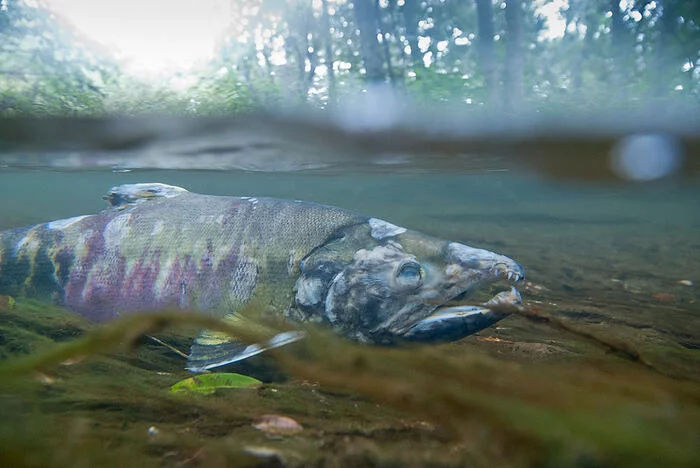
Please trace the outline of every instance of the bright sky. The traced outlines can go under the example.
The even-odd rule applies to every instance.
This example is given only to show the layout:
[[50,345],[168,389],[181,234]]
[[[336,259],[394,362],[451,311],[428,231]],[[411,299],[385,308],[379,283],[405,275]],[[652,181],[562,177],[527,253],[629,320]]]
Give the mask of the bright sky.
[[536,3],[538,12],[546,17],[547,22],[545,26],[547,28],[539,35],[543,38],[548,39],[558,38],[564,36],[564,30],[566,26],[564,17],[562,16],[560,12],[562,8],[568,8],[568,0],[553,0],[546,2],[542,0],[537,0]]
[[231,19],[230,0],[46,0],[50,8],[71,22],[87,36],[118,51],[121,57],[129,61],[129,71],[141,74],[157,73],[169,70],[182,70],[211,57],[216,43]]
[[[232,18],[231,0],[45,0],[53,10],[70,21],[87,36],[118,51],[120,58],[127,60],[127,70],[143,77],[160,75],[170,72],[185,70],[198,62],[202,62],[212,57],[215,45]],[[563,33],[564,22],[558,10],[568,4],[568,0],[536,1],[539,11],[547,17],[548,30],[542,36],[546,38],[560,37]]]

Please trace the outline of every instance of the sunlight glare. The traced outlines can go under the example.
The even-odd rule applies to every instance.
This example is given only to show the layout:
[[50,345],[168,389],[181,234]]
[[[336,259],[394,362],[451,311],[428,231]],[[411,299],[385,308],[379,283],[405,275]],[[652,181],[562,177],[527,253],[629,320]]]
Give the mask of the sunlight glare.
[[566,21],[561,12],[561,11],[569,8],[569,4],[568,0],[553,0],[546,2],[542,0],[535,0],[536,10],[539,14],[545,17],[546,21],[545,27],[540,33],[540,37],[544,39],[553,39],[563,37],[566,29]]
[[90,38],[113,49],[119,59],[124,61],[127,72],[142,75],[153,75],[185,70],[212,57],[217,43],[231,19],[230,4],[229,0],[200,0],[196,2],[180,0],[122,0],[118,2],[90,0],[45,0],[54,12],[71,22],[77,29]]

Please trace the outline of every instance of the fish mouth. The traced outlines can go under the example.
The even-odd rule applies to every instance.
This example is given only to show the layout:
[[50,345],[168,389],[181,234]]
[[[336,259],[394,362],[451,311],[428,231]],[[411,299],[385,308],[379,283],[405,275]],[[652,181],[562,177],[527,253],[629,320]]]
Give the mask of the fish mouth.
[[478,306],[470,305],[454,305],[437,307],[431,314],[402,331],[401,337],[405,342],[441,343],[456,341],[474,333],[478,332],[496,323],[521,307],[521,296],[513,285],[509,290],[500,292],[488,301]]
[[[497,263],[487,271],[484,279],[480,284],[489,284],[501,281],[506,281],[512,285],[521,281],[525,278],[524,270],[517,264]],[[473,292],[475,288],[468,288],[459,293],[436,307],[431,313],[431,315],[439,312],[443,312],[452,308],[457,308],[464,307],[469,305],[466,301],[469,295]],[[490,303],[499,296],[500,293],[495,295],[492,299],[481,305],[483,306]]]
[[511,286],[510,289],[499,292],[486,302],[479,305],[469,304],[457,298],[452,299],[446,303],[435,308],[427,318],[453,313],[460,314],[468,309],[473,310],[477,309],[488,310],[495,312],[509,313],[515,307],[519,306],[522,301],[520,294],[514,286]]
[[513,264],[509,265],[505,263],[497,263],[488,270],[490,274],[497,279],[502,279],[513,282],[518,282],[522,280],[525,276],[524,271],[519,264]]

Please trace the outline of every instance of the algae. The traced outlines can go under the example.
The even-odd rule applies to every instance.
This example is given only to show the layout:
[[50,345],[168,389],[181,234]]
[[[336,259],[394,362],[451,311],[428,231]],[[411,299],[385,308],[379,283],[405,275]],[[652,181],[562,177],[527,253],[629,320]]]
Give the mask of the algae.
[[[184,371],[184,360],[172,351],[142,337],[156,332],[169,343],[185,344],[199,325],[239,335],[246,332],[200,315],[168,312],[132,316],[106,326],[91,326],[64,310],[18,299],[15,309],[3,312],[4,333],[26,342],[32,354],[1,347],[7,357],[0,367],[0,408],[5,416],[0,427],[0,461],[4,466],[122,466],[130,462],[143,466],[465,466],[577,466],[590,464],[604,466],[691,466],[700,463],[696,448],[700,437],[700,384],[691,378],[680,379],[666,376],[637,362],[623,359],[573,335],[556,339],[564,331],[548,329],[551,350],[534,358],[512,343],[532,344],[543,323],[517,320],[518,330],[494,330],[501,338],[485,335],[453,345],[407,349],[389,349],[356,345],[323,330],[308,329],[309,338],[286,349],[274,350],[267,357],[291,377],[287,382],[266,383],[256,389],[216,392],[205,397],[184,399],[170,392],[171,387],[191,375]],[[298,421],[305,430],[291,436],[270,438],[253,427],[253,422],[265,414],[280,414]],[[79,331],[81,337],[68,340],[61,330]],[[658,362],[664,362],[664,352],[651,353]]]

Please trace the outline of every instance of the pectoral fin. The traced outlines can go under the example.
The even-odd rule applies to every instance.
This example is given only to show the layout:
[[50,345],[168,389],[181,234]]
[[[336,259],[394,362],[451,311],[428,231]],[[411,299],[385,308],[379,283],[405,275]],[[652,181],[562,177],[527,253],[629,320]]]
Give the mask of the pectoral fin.
[[303,332],[297,331],[290,331],[279,333],[263,343],[246,344],[232,339],[227,335],[221,333],[204,330],[191,346],[191,350],[188,360],[187,369],[193,372],[200,372],[217,367],[237,362],[271,349],[283,346],[301,339],[305,336]]

